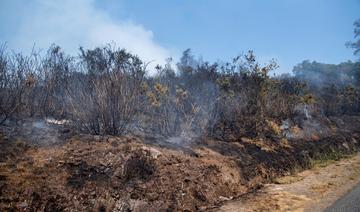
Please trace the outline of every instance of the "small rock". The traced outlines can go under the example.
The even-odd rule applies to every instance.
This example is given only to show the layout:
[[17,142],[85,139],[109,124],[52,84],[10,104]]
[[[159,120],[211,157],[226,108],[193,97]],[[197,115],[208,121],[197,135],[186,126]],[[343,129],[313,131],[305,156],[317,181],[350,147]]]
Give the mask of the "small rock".
[[23,203],[19,203],[18,206],[19,207],[23,208],[28,207],[28,203],[26,202],[21,202]]
[[251,143],[252,141],[252,139],[244,137],[241,137],[241,141],[245,143]]
[[142,147],[143,150],[148,151],[150,152],[151,158],[152,156],[155,160],[156,159],[163,154],[158,150],[154,148],[150,147]]
[[223,201],[228,201],[233,199],[233,197],[229,196],[231,197],[227,197],[219,196],[219,199]]
[[357,144],[358,143],[356,139],[354,138],[352,138],[352,142],[355,144]]
[[146,201],[140,200],[135,200],[131,199],[129,202],[130,206],[130,210],[128,211],[145,211],[148,207],[148,203]]
[[101,136],[97,135],[96,135],[92,137],[94,138],[94,140],[98,142],[101,142]]

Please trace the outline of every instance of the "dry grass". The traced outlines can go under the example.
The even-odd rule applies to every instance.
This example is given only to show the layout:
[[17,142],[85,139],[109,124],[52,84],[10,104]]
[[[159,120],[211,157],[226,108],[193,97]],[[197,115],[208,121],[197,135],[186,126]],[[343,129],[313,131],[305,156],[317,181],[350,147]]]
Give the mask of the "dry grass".
[[303,180],[304,178],[303,176],[295,175],[293,176],[287,176],[275,179],[274,182],[274,183],[279,184],[289,184]]
[[327,182],[327,183],[312,185],[311,188],[314,192],[319,193],[321,195],[323,195],[328,192],[332,188],[337,185],[336,183],[332,182]]

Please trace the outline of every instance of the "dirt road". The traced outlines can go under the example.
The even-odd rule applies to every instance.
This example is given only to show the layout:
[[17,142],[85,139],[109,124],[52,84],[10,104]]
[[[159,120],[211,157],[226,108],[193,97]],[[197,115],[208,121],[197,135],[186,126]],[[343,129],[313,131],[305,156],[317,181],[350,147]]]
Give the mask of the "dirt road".
[[[274,184],[268,184],[258,191],[235,200],[228,201],[220,208],[217,211],[223,212],[228,211],[323,211],[334,203],[354,187],[360,182],[360,154],[329,164],[318,164],[312,169],[301,172],[296,175],[276,179]],[[345,204],[343,199],[338,206]],[[355,199],[350,197],[350,202]]]
[[341,198],[337,201],[331,206],[324,211],[328,212],[338,212],[336,211],[347,212],[360,211],[360,184],[357,185],[357,186],[348,193]]

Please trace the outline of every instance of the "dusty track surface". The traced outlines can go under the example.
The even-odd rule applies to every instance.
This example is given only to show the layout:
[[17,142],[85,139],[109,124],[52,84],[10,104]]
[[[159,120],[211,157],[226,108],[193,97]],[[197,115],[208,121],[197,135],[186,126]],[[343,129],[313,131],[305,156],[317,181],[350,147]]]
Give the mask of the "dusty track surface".
[[267,184],[261,189],[253,193],[244,196],[236,200],[230,201],[224,204],[218,211],[290,211],[323,211],[360,182],[360,154],[355,155],[355,156],[328,164],[317,164],[313,169],[304,171],[292,176],[288,176],[276,179],[274,184]]

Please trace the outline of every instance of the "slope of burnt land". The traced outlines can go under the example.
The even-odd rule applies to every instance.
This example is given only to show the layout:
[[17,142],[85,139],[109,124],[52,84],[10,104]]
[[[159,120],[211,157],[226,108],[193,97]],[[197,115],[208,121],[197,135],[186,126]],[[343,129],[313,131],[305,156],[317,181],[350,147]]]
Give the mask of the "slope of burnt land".
[[310,167],[318,160],[338,159],[344,155],[352,154],[360,149],[360,117],[350,116],[325,119],[303,120],[288,120],[275,126],[281,134],[265,137],[261,139],[240,138],[231,142],[202,138],[192,139],[174,138],[170,139],[128,136],[120,137],[79,135],[63,127],[47,123],[24,124],[2,128],[0,138],[0,211],[7,211],[162,211],[194,211],[205,210],[220,204],[225,201],[260,187],[264,183],[272,181],[275,177],[290,174]]

